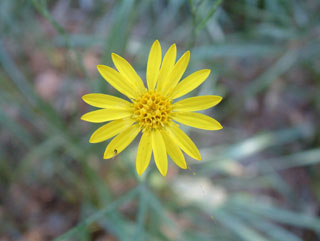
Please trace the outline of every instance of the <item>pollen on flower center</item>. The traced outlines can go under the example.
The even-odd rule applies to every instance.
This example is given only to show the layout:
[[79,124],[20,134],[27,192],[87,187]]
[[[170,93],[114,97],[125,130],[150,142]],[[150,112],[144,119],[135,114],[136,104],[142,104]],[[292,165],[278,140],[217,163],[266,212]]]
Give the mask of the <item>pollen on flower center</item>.
[[163,96],[156,91],[150,90],[145,93],[133,103],[134,107],[134,113],[133,117],[139,124],[143,130],[159,129],[168,124],[170,120],[171,109],[171,103],[168,98]]

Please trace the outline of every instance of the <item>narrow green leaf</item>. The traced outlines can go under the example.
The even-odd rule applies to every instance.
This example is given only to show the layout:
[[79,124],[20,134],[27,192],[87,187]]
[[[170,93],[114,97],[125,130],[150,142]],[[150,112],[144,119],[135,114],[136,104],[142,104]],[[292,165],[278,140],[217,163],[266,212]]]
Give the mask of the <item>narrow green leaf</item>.
[[121,197],[117,200],[113,202],[103,209],[99,211],[82,221],[74,227],[62,235],[54,239],[53,241],[57,241],[68,240],[72,237],[80,232],[84,228],[98,220],[108,213],[112,212],[113,211],[118,207],[134,198],[137,195],[138,191],[137,189],[133,189]]
[[221,209],[216,209],[213,213],[214,218],[219,222],[223,224],[225,227],[229,229],[237,235],[243,240],[248,241],[269,241],[269,240],[251,228],[248,224],[244,222],[240,219],[233,215]]
[[207,15],[199,24],[196,28],[196,31],[200,31],[205,27],[207,23],[216,11],[217,9],[223,1],[224,0],[217,0],[210,9]]

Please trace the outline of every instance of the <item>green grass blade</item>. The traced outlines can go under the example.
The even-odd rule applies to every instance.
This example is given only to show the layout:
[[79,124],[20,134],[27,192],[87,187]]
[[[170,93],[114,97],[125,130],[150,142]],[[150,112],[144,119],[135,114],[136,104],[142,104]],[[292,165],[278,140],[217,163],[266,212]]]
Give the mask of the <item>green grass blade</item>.
[[33,106],[36,105],[37,97],[31,85],[22,74],[18,69],[18,68],[12,59],[7,52],[4,46],[2,39],[0,37],[0,62],[2,66],[11,79],[25,98],[26,100],[30,102]]
[[179,240],[185,241],[186,239],[177,224],[173,221],[171,217],[169,217],[168,212],[165,207],[161,204],[157,197],[150,191],[147,188],[146,190],[146,194],[149,202],[150,208],[155,212],[151,212],[158,218],[161,218],[170,228],[175,235],[176,236],[180,238]]
[[254,96],[269,87],[272,83],[274,81],[279,77],[284,74],[295,65],[298,59],[298,53],[299,53],[297,49],[291,50],[289,49],[286,53],[279,58],[273,65],[262,74],[249,85],[245,92],[245,96],[249,97],[250,96]]
[[312,165],[316,165],[320,163],[320,148],[316,148],[311,150],[303,151],[285,156],[279,157],[274,158],[267,160],[264,161],[264,165],[261,166],[263,171],[263,166],[266,165],[271,165],[273,170],[281,170],[295,167],[299,167]]
[[320,233],[320,218],[306,214],[302,212],[296,212],[282,208],[271,205],[262,201],[258,202],[253,200],[243,199],[245,200],[238,201],[239,206],[237,207],[246,210],[278,222],[285,224],[299,227],[308,228],[317,232]]
[[268,44],[250,41],[242,42],[237,42],[233,41],[233,42],[218,43],[213,45],[205,45],[193,48],[192,51],[192,55],[193,59],[202,60],[210,60],[220,58],[233,58],[256,57],[272,57],[282,52],[283,51],[281,47]]
[[133,189],[121,197],[117,200],[109,204],[108,206],[92,215],[79,223],[79,224],[72,228],[64,234],[54,239],[53,241],[58,241],[67,240],[69,239],[78,233],[82,231],[82,229],[95,222],[107,214],[113,211],[118,207],[134,198],[137,195],[138,191],[137,189]]
[[134,236],[134,240],[138,241],[143,239],[145,235],[144,224],[145,226],[145,221],[148,209],[148,201],[144,184],[142,183],[139,188],[140,194],[139,204],[138,209],[137,219],[136,224],[137,222],[136,232]]
[[239,217],[248,221],[252,227],[253,227],[259,230],[272,238],[272,240],[279,241],[303,241],[298,236],[282,227],[271,222],[259,216],[254,214],[235,207],[233,211],[233,212],[237,213]]
[[233,232],[243,240],[248,241],[266,241],[270,240],[264,237],[254,230],[247,224],[240,219],[236,217],[236,216],[226,212],[224,210],[218,209],[220,210],[215,210],[213,213],[214,218],[219,222],[223,224],[226,228],[231,229],[229,230]]
[[205,27],[207,23],[216,11],[218,7],[222,4],[223,0],[217,0],[210,9],[206,17],[200,22],[196,28],[196,31],[200,31]]

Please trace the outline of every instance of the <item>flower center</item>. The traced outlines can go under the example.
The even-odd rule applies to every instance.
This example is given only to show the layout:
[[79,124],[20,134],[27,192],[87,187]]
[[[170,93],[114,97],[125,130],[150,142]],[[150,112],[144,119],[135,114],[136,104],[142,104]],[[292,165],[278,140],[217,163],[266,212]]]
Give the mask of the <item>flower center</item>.
[[170,117],[171,109],[171,103],[168,98],[163,96],[156,91],[150,90],[145,93],[133,103],[134,109],[134,114],[133,118],[138,122],[143,130],[159,129],[168,124],[171,119]]

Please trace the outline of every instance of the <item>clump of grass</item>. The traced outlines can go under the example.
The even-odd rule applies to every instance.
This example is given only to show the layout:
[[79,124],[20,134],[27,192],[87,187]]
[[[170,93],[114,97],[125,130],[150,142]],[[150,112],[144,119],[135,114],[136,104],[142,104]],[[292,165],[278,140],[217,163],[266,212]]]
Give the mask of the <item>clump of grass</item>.
[[[319,239],[319,144],[319,62],[320,50],[318,24],[319,1],[251,1],[195,1],[101,1],[57,2],[32,0],[24,2],[5,0],[0,2],[0,129],[0,215],[1,223],[0,236],[10,240],[74,240],[97,240],[102,239],[133,240],[268,240],[291,241]],[[111,64],[110,52],[122,53],[142,74],[150,44],[157,38],[166,46],[175,41],[180,49],[191,48],[190,72],[204,67],[213,69],[210,81],[192,94],[201,95],[212,93],[225,97],[215,114],[225,127],[222,132],[211,134],[199,131],[190,133],[198,142],[204,157],[200,164],[188,160],[190,170],[180,172],[172,166],[167,178],[162,178],[153,169],[140,179],[135,172],[134,160],[136,147],[130,149],[113,160],[106,161],[101,159],[105,144],[88,145],[88,139],[92,128],[80,121],[80,116],[88,110],[79,97],[88,92],[112,92],[94,69],[96,64]]]

